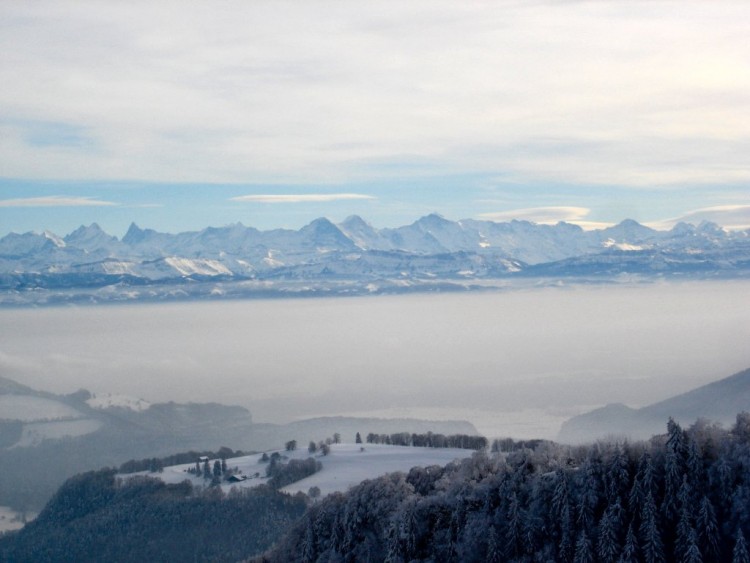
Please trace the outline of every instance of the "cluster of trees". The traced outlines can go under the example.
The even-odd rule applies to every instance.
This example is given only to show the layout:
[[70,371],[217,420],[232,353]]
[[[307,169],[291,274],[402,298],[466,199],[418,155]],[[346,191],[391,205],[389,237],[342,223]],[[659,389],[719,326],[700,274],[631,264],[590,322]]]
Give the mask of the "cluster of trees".
[[269,464],[266,469],[266,473],[269,478],[268,485],[275,489],[280,489],[287,485],[305,478],[319,471],[322,467],[321,463],[312,458],[308,458],[304,460],[290,460],[285,464],[277,452],[270,456]]
[[158,458],[148,458],[137,460],[133,459],[119,465],[119,473],[126,474],[144,471],[158,472],[160,468],[176,465],[192,463],[197,459],[203,457],[207,457],[211,459],[226,459],[234,457],[239,457],[247,455],[239,449],[235,451],[223,445],[217,452],[209,451],[191,451],[180,453]]
[[188,481],[173,486],[151,477],[135,477],[122,481],[116,478],[116,470],[106,469],[78,475],[64,483],[37,518],[19,531],[0,536],[0,561],[70,561],[83,562],[116,561],[201,561],[232,562],[248,558],[265,550],[294,522],[299,519],[306,509],[306,500],[303,495],[292,496],[283,494],[264,486],[251,489],[235,489],[224,495],[219,488],[194,489]]
[[314,505],[277,546],[257,561],[447,561],[528,562],[537,561],[626,563],[635,562],[700,562],[719,561],[749,563],[746,538],[750,530],[750,414],[741,414],[731,432],[701,421],[686,430],[670,419],[666,434],[643,443],[614,443],[572,448],[541,441],[536,448],[494,455],[479,451],[470,459],[443,467],[415,469],[407,474],[393,474],[365,482],[345,494],[332,494]]
[[450,435],[446,436],[442,434],[429,432],[421,434],[402,432],[401,433],[385,434],[379,434],[369,433],[366,437],[367,443],[406,446],[441,448],[455,448],[481,450],[487,448],[488,442],[486,438],[482,436],[474,436],[463,434]]

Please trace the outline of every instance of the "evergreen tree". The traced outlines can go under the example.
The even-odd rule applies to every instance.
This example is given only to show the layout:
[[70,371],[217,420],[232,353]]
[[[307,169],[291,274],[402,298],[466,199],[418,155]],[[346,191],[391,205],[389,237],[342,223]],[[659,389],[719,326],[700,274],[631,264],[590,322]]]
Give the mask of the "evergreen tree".
[[677,526],[674,551],[676,560],[680,561],[685,558],[691,542],[695,540],[695,531],[691,525],[687,510],[683,509]]
[[221,467],[221,463],[219,460],[215,460],[213,466],[213,475],[216,479],[217,478],[221,477],[222,473]]
[[610,461],[607,473],[607,500],[610,505],[618,499],[626,494],[630,478],[628,459],[621,447],[618,443]]
[[499,544],[498,535],[495,526],[490,526],[488,536],[487,551],[485,559],[486,563],[500,563],[502,560],[502,555],[501,548]]
[[574,559],[574,563],[594,563],[594,555],[591,543],[587,535],[585,530],[581,530],[578,540],[577,539]]
[[718,560],[720,555],[720,536],[716,516],[711,502],[707,496],[703,496],[700,505],[696,522],[699,546],[708,561]]
[[612,522],[611,507],[605,512],[599,524],[599,538],[597,546],[597,554],[600,560],[604,563],[615,563],[615,562],[620,551],[620,547],[616,533]]
[[305,531],[301,544],[301,561],[304,563],[311,563],[316,560],[315,545],[315,541],[312,523],[308,519]]
[[358,432],[356,433],[355,442],[356,444],[360,444],[362,443],[362,439],[360,433]]
[[635,533],[634,534],[633,524],[631,523],[628,528],[625,541],[622,552],[618,561],[618,563],[639,563],[639,552],[638,545]]
[[520,503],[515,492],[510,495],[506,516],[507,529],[506,527],[506,558],[511,559],[517,557],[521,554],[521,545],[523,534],[523,527]]
[[640,535],[643,558],[646,563],[659,563],[664,561],[664,550],[661,536],[657,521],[657,510],[651,493],[648,493],[645,498],[641,516]]
[[734,546],[732,563],[750,563],[750,555],[749,555],[744,535],[741,529],[739,529],[737,535],[735,546]]
[[684,563],[702,563],[703,561],[700,551],[697,545],[697,540],[695,530],[691,528],[688,536],[687,545],[683,554],[680,560]]

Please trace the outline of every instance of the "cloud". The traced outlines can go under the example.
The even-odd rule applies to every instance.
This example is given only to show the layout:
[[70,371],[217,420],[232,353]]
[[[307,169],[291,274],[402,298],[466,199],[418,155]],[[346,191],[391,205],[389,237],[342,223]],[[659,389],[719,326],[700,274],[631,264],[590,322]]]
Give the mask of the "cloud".
[[724,205],[707,207],[690,211],[679,217],[662,220],[648,223],[649,227],[665,230],[670,229],[678,223],[683,222],[697,225],[704,221],[716,223],[726,229],[731,230],[741,230],[750,229],[750,205],[742,204],[736,205]]
[[223,183],[324,183],[403,176],[403,154],[413,162],[430,162],[438,172],[502,174],[516,182],[554,181],[643,187],[658,184],[740,182],[750,178],[747,162],[750,134],[747,62],[750,45],[745,39],[748,8],[743,2],[708,3],[688,0],[677,11],[670,2],[640,3],[635,11],[627,0],[596,3],[564,2],[467,3],[427,0],[393,3],[377,0],[355,6],[342,2],[293,3],[227,1],[220,10],[203,3],[189,3],[177,14],[167,0],[139,3],[136,9],[112,3],[41,2],[0,2],[3,30],[0,45],[14,56],[0,67],[0,107],[22,122],[0,121],[0,159],[5,177],[63,179],[123,179]]
[[586,230],[602,229],[612,225],[608,223],[583,220],[589,215],[591,210],[585,207],[565,206],[549,206],[547,207],[540,207],[519,209],[499,212],[492,212],[482,213],[477,215],[482,219],[499,222],[504,222],[514,220],[521,220],[533,222],[539,224],[555,224],[561,221],[577,225]]
[[95,199],[88,197],[62,196],[47,196],[45,197],[24,198],[0,200],[0,207],[87,207],[116,206],[120,205],[119,203]]
[[488,220],[501,222],[514,220],[524,220],[542,224],[554,224],[560,221],[566,221],[568,222],[582,219],[590,213],[590,209],[583,207],[561,206],[551,206],[549,207],[542,207],[528,208],[497,212],[490,212],[478,214],[480,218]]
[[269,194],[247,195],[230,198],[231,201],[248,202],[273,203],[317,203],[338,201],[345,200],[372,200],[377,199],[373,196],[353,193],[339,193],[335,194]]

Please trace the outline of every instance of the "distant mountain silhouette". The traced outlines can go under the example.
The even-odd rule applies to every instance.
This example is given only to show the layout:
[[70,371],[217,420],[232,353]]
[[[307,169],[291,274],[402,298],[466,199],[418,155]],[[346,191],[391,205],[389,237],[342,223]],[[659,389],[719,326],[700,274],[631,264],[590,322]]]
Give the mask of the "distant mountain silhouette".
[[612,404],[572,418],[563,424],[557,440],[564,443],[582,443],[608,437],[626,437],[634,439],[644,439],[664,431],[666,421],[671,417],[685,426],[691,424],[699,418],[705,418],[727,425],[733,423],[737,413],[750,410],[750,368],[731,376],[654,404],[638,409],[633,409],[622,404]]

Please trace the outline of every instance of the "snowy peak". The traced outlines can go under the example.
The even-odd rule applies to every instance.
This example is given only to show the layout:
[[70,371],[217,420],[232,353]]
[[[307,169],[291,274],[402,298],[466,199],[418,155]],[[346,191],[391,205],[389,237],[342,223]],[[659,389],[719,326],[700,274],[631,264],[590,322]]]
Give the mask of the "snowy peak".
[[67,245],[82,249],[90,252],[95,250],[107,248],[118,243],[117,238],[104,232],[97,223],[93,223],[87,227],[83,225],[63,238]]
[[456,223],[448,220],[438,213],[432,213],[423,217],[422,217],[413,223],[413,225],[425,230],[449,228],[456,226],[460,226]]
[[0,256],[11,258],[18,258],[29,255],[33,255],[56,249],[62,249],[66,246],[63,240],[56,236],[49,233],[41,233],[28,232],[23,234],[11,233],[0,239]]
[[611,239],[619,243],[628,243],[633,244],[645,241],[656,236],[658,232],[635,221],[630,219],[626,219],[617,225],[601,230],[601,236],[606,240]]
[[301,236],[318,246],[337,250],[351,250],[355,249],[355,244],[334,224],[326,218],[319,218],[302,228],[299,232]]
[[137,244],[144,240],[146,236],[146,231],[139,228],[135,222],[132,222],[129,227],[128,230],[122,240],[122,242],[126,244],[131,245]]
[[380,234],[375,228],[358,216],[354,215],[349,217],[339,225],[340,230],[361,249],[377,249],[384,250],[392,247]]

